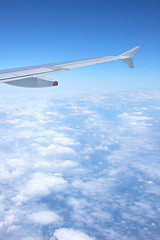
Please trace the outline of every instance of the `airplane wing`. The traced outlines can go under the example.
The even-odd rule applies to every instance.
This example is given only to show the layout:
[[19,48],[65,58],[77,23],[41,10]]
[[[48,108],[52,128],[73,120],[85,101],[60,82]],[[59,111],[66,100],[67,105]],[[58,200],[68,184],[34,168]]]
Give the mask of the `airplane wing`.
[[0,73],[0,82],[5,83],[11,85],[23,87],[39,88],[44,87],[57,86],[58,82],[44,76],[51,73],[55,73],[72,69],[91,65],[108,62],[117,60],[121,60],[125,62],[130,68],[134,68],[133,57],[134,53],[135,53],[139,50],[140,46],[138,46],[118,56],[102,57],[85,59],[59,63],[48,64],[40,65],[29,67],[18,68],[5,70],[1,70]]

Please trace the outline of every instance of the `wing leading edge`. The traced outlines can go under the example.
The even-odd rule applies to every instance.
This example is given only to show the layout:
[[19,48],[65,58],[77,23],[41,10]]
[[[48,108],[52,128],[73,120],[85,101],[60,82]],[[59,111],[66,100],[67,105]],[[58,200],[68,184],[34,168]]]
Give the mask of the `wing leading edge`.
[[140,46],[138,46],[118,56],[102,57],[85,59],[66,62],[61,63],[47,64],[29,67],[11,69],[5,70],[1,70],[0,73],[0,82],[12,85],[23,87],[32,87],[36,88],[39,87],[48,87],[57,85],[58,84],[54,84],[53,79],[51,79],[44,76],[50,73],[54,73],[69,70],[76,68],[83,67],[96,64],[108,62],[117,60],[121,60],[126,63],[128,67],[132,68],[134,67],[133,58],[134,53],[135,53],[139,50]]

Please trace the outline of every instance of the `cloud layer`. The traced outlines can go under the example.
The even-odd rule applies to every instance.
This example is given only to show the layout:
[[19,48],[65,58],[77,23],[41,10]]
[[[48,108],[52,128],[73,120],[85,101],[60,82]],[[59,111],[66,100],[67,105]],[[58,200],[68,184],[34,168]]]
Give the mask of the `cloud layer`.
[[159,169],[160,165],[159,160],[160,153],[159,146],[160,133],[159,94],[143,92],[115,92],[106,94],[79,97],[75,98],[50,98],[40,99],[33,97],[26,99],[21,97],[0,99],[0,184],[0,239],[7,240],[96,240],[126,240],[149,239],[158,240],[160,234],[159,217],[160,211],[158,203],[160,194]]

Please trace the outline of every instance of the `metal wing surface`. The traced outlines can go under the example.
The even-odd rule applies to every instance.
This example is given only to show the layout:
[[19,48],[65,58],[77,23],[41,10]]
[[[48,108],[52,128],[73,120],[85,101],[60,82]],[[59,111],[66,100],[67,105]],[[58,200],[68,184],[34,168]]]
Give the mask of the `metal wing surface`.
[[60,72],[73,69],[76,68],[83,67],[91,65],[103,63],[117,60],[121,60],[125,62],[130,68],[134,68],[133,61],[133,54],[138,51],[140,47],[138,46],[118,56],[102,57],[85,59],[59,63],[47,64],[28,67],[18,68],[5,70],[1,70],[0,73],[0,82],[22,87],[35,87],[33,88],[41,87],[45,87],[54,86],[58,85],[58,83],[52,79],[46,77],[47,74]]

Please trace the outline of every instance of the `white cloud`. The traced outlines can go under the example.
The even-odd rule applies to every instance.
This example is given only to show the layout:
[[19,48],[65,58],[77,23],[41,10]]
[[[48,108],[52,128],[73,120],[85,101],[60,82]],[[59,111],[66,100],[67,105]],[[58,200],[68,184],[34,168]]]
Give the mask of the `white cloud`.
[[28,199],[38,197],[44,197],[54,192],[59,192],[64,190],[67,186],[67,181],[60,177],[49,175],[44,174],[44,173],[39,172],[32,175],[31,175],[29,180],[27,181],[25,185],[20,188],[19,193],[18,195],[12,198],[15,202],[22,202],[27,200]]
[[69,160],[61,160],[47,161],[46,159],[44,160],[38,161],[34,163],[34,167],[40,169],[44,169],[42,170],[46,169],[51,168],[55,170],[55,171],[59,171],[60,174],[63,171],[67,171],[67,169],[76,168],[78,166],[78,162]]
[[38,151],[40,155],[44,156],[52,154],[54,155],[65,154],[75,154],[75,153],[74,149],[73,149],[69,147],[64,146],[56,144],[51,144],[45,147],[46,146],[36,146],[36,148]]
[[76,144],[74,140],[71,138],[64,136],[64,134],[60,134],[57,136],[55,136],[54,141],[56,144],[67,145],[65,146],[70,145],[75,145]]
[[55,213],[51,211],[40,211],[38,212],[32,213],[28,218],[31,222],[42,225],[55,224],[57,224],[61,222],[62,220],[62,218],[58,215]]
[[125,124],[133,125],[134,128],[135,124],[137,129],[143,128],[148,126],[152,126],[152,125],[149,121],[153,120],[153,117],[151,117],[140,115],[143,113],[141,112],[137,112],[129,113],[125,112],[125,113],[120,114],[117,116],[125,121]]
[[54,238],[55,236],[57,240],[95,240],[95,238],[93,238],[82,232],[78,230],[63,228],[59,228],[61,229],[57,229],[54,234]]
[[114,179],[108,178],[109,179],[103,178],[99,178],[97,179],[93,179],[89,181],[87,181],[77,180],[73,181],[72,186],[75,188],[79,189],[83,194],[88,196],[93,195],[102,195],[107,192],[109,191],[115,186]]
[[89,203],[84,199],[69,198],[68,200],[68,204],[71,206],[77,211],[78,209],[82,209],[87,207],[88,205],[89,207]]

